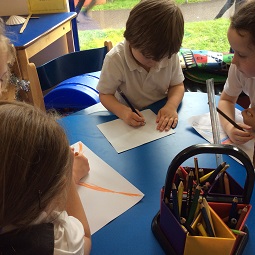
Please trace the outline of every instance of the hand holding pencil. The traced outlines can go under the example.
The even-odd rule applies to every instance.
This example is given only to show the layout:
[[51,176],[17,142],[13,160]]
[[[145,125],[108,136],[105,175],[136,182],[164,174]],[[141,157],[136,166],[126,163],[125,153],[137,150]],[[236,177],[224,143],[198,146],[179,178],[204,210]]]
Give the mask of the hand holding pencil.
[[141,115],[138,113],[138,112],[131,103],[122,91],[122,90],[119,89],[118,91],[127,104],[131,109],[131,110],[139,116]]
[[122,90],[119,89],[117,90],[128,106],[131,110],[125,111],[122,112],[122,118],[124,121],[126,123],[131,126],[136,127],[145,125],[146,123],[144,118],[140,111],[137,110],[126,96],[122,91]]
[[138,127],[143,126],[146,124],[145,119],[138,109],[137,112],[140,114],[138,115],[129,108],[127,106],[121,113],[121,114],[120,118],[127,124],[130,126],[134,127]]
[[73,178],[76,184],[78,184],[80,180],[88,174],[90,170],[90,166],[87,157],[83,154],[82,147],[82,143],[79,143],[79,148],[76,152],[72,147],[71,149],[74,153],[73,167],[72,172]]
[[220,116],[222,116],[221,122],[223,122],[223,120],[227,121],[225,125],[224,126],[225,131],[229,137],[231,141],[235,144],[243,144],[254,138],[252,134],[249,132],[251,129],[252,128],[247,125],[243,124],[238,124],[226,114],[218,108],[216,108]]

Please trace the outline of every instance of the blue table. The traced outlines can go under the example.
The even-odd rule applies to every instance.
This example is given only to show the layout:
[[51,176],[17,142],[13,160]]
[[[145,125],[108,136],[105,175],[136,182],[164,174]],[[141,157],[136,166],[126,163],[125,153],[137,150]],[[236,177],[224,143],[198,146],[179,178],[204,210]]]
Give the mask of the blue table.
[[[133,254],[159,255],[165,253],[155,238],[151,230],[151,223],[153,218],[159,210],[160,202],[160,190],[165,182],[166,172],[171,161],[179,152],[193,144],[203,143],[207,143],[203,138],[194,131],[187,121],[189,117],[209,112],[207,94],[186,92],[183,101],[179,108],[179,121],[175,134],[166,137],[141,146],[131,150],[118,154],[95,125],[117,118],[110,114],[103,112],[88,114],[86,109],[62,119],[59,122],[65,129],[71,145],[80,140],[90,148],[95,153],[145,194],[145,197],[139,203],[97,232],[92,237],[92,255]],[[255,248],[255,232],[252,228],[255,221],[254,211],[252,210],[247,222],[250,233],[249,241],[245,248],[244,255],[249,255],[254,254]],[[234,170],[231,175],[241,183],[245,178],[245,169],[239,164],[228,156],[223,156]],[[215,157],[206,155],[199,160],[199,165],[204,167],[216,167],[216,162]],[[150,108],[157,113],[158,109],[165,104],[163,100],[152,105]],[[193,166],[193,158],[185,162],[185,166]],[[250,202],[255,205],[254,196]]]
[[77,14],[76,12],[68,12],[64,13],[33,15],[40,18],[31,18],[28,23],[26,28],[22,34],[19,33],[20,29],[23,25],[10,26],[6,26],[6,32],[11,41],[14,45],[17,51],[17,56],[19,65],[21,70],[21,74],[23,79],[28,79],[27,64],[29,63],[29,59],[34,56],[41,51],[58,40],[59,38],[64,37],[66,44],[67,49],[64,49],[65,53],[72,52],[74,51],[74,46],[73,41],[71,20],[75,18]]

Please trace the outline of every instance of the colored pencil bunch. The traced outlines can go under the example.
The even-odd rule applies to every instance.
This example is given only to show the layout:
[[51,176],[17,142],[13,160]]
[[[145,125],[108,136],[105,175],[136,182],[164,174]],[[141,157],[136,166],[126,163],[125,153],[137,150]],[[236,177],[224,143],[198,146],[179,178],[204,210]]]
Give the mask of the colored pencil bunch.
[[[201,186],[198,184],[196,188],[191,202],[188,197],[188,193],[186,201],[182,201],[179,207],[179,202],[180,198],[174,184],[173,183],[172,196],[172,204],[170,204],[168,200],[167,203],[178,221],[182,224],[186,232],[189,232],[190,235],[201,235],[214,237],[215,233],[208,203],[204,197],[200,195],[201,190]],[[192,224],[197,217],[200,217],[199,223],[197,223],[196,230],[191,227]],[[182,187],[182,183],[180,183],[179,188]],[[185,210],[182,210],[182,204],[183,206]]]
[[[170,200],[166,196],[165,203],[167,204],[177,220],[190,235],[200,235],[204,236],[215,237],[215,233],[209,205],[205,197],[206,197],[208,189],[216,180],[224,180],[224,191],[228,196],[230,192],[228,177],[226,170],[229,166],[224,162],[219,165],[215,170],[211,170],[207,173],[204,173],[204,170],[198,167],[198,162],[197,158],[194,158],[194,163],[195,167],[193,168],[185,167],[187,168],[179,167],[175,175],[170,196]],[[225,222],[232,231],[234,233],[238,235],[244,234],[239,229],[248,211],[247,206],[238,211],[237,208],[238,199],[234,197],[229,215],[226,217]]]
[[243,221],[244,222],[248,212],[248,207],[247,205],[242,208],[238,207],[238,198],[236,197],[234,197],[232,203],[229,213],[230,214],[222,219],[228,226],[232,231],[234,234],[243,235],[245,234],[240,229],[242,225]]
[[[196,185],[200,185],[203,191],[206,193],[211,185],[216,181],[218,180],[223,183],[224,186],[222,190],[222,187],[220,193],[230,194],[230,192],[229,179],[227,174],[226,171],[229,167],[229,165],[224,162],[219,165],[215,170],[211,170],[208,172],[204,171],[209,169],[207,169],[199,168],[198,165],[197,158],[194,158],[195,168],[185,167],[180,166],[178,169],[175,176],[174,182],[177,188],[182,180],[184,186],[184,190],[188,192],[189,188],[190,189],[189,185],[191,185],[191,180],[193,184],[193,189]],[[223,182],[224,179],[224,184]]]
[[[189,167],[188,172],[185,177],[184,169],[178,169],[175,180],[172,185],[171,195],[172,203],[170,203],[167,198],[166,201],[173,213],[176,218],[183,226],[186,231],[191,235],[199,235],[198,231],[195,231],[191,226],[191,225],[201,212],[203,219],[203,224],[199,224],[199,229],[203,228],[207,236],[215,236],[212,224],[210,213],[209,206],[206,200],[203,196],[203,187],[200,183],[198,175],[198,171],[195,171]],[[196,166],[195,164],[195,169],[199,169]]]

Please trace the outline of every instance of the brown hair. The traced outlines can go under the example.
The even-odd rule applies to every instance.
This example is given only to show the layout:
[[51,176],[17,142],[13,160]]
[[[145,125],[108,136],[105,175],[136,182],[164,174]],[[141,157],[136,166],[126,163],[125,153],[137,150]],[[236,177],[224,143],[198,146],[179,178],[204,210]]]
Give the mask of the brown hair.
[[20,228],[25,227],[37,218],[41,212],[49,208],[53,200],[61,196],[66,189],[67,183],[70,183],[72,163],[72,159],[69,144],[65,134],[63,130],[53,117],[46,114],[32,106],[21,102],[14,102],[0,101],[0,163],[0,228],[6,226],[13,225]]
[[168,56],[170,58],[173,54],[178,52],[181,46],[184,33],[184,21],[182,13],[179,7],[171,0],[143,0],[136,5],[131,11],[126,24],[126,29],[123,35],[133,48],[138,49],[145,56],[151,56],[154,60],[158,61],[164,57]]
[[252,43],[255,44],[255,1],[251,0],[253,1],[249,1],[241,5],[238,10],[230,19],[231,20],[230,27],[234,29],[242,36],[243,35],[239,32],[245,31],[250,33]]

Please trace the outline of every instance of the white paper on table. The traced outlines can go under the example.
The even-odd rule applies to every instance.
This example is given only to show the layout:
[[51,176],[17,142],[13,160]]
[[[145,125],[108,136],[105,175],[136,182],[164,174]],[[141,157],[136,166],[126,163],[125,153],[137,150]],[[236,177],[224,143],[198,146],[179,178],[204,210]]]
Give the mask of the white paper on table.
[[89,161],[90,169],[89,174],[81,180],[80,184],[76,186],[86,214],[92,235],[93,234],[114,219],[126,211],[140,201],[144,197],[143,193],[112,168],[81,142],[78,142],[73,145],[74,151],[82,151]]
[[95,114],[99,115],[97,114],[104,112],[109,112],[107,113],[111,114],[102,104],[101,102],[98,103],[88,107],[83,110],[87,115],[91,115]]
[[[202,136],[210,143],[214,143],[213,138],[212,128],[210,116],[209,112],[203,115],[193,116],[188,119],[190,125]],[[251,159],[251,163],[253,161],[254,145],[254,140],[250,140],[250,141],[244,144],[240,145],[233,144],[224,131],[221,125],[219,125],[219,130],[221,143],[224,144],[232,144],[238,147],[244,151],[249,157]],[[243,122],[243,117],[242,119],[241,111],[237,109],[235,109],[235,118],[236,122]]]
[[146,122],[146,124],[137,128],[132,127],[128,125],[122,120],[118,119],[97,125],[98,128],[112,145],[118,153],[120,153],[147,143],[175,133],[176,132],[172,129],[166,132],[165,131],[161,132],[155,128],[157,127],[156,119],[156,114],[149,109],[141,111],[144,117]]

